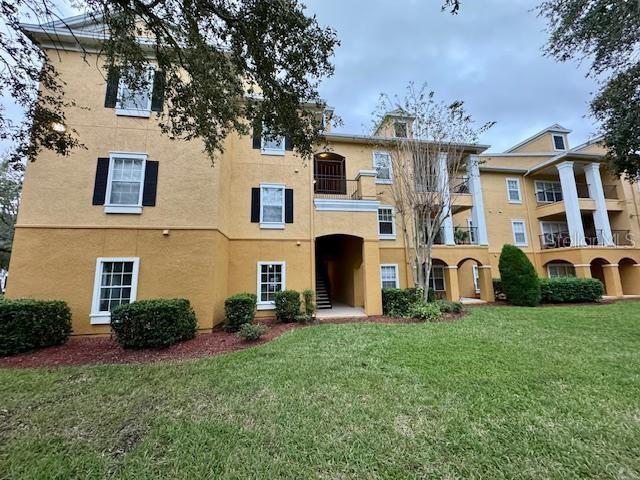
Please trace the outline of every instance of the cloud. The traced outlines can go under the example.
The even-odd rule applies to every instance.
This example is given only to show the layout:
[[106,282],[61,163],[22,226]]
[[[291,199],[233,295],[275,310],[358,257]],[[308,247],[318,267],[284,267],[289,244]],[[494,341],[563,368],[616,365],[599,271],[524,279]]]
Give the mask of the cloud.
[[442,101],[464,100],[470,113],[480,122],[497,121],[496,125],[481,140],[492,145],[492,151],[502,151],[534,133],[556,122],[574,130],[572,137],[575,146],[594,134],[596,128],[591,119],[587,117],[590,94],[596,88],[592,80],[585,78],[585,71],[572,63],[561,64],[543,55],[542,49],[547,39],[544,22],[533,10],[538,2],[534,0],[465,0],[460,14],[455,16],[441,11],[439,0],[306,0],[309,12],[316,14],[320,23],[334,27],[342,43],[335,55],[336,74],[321,85],[321,94],[333,106],[344,121],[340,131],[363,133],[367,131],[380,93],[401,94],[410,81],[420,84],[426,82]]

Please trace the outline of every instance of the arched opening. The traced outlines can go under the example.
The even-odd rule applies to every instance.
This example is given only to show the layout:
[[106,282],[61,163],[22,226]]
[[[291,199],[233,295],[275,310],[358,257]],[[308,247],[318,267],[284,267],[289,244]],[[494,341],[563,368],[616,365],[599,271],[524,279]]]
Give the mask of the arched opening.
[[314,193],[324,195],[343,195],[347,194],[347,183],[346,176],[345,157],[332,152],[322,152],[314,155]]
[[567,261],[563,260],[553,260],[544,265],[546,275],[548,278],[569,277],[575,277],[576,275],[575,268],[573,264]]
[[631,258],[627,258],[620,259],[618,265],[623,295],[640,295],[640,267],[634,267],[638,263]]
[[316,278],[316,301],[318,309],[329,309],[335,306],[364,307],[364,299],[363,242],[363,238],[347,235],[337,234],[318,237],[315,242]]
[[606,295],[607,283],[605,277],[604,270],[604,266],[610,263],[602,258],[596,258],[590,262],[591,277],[600,280],[605,287],[605,293]]
[[460,297],[464,299],[480,298],[480,281],[479,268],[483,264],[474,258],[465,258],[458,263],[458,280]]

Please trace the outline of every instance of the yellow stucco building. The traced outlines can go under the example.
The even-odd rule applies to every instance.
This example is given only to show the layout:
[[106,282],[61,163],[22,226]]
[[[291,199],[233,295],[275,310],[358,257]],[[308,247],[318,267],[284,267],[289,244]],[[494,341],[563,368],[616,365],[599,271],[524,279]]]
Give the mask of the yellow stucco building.
[[[367,315],[381,315],[381,287],[411,286],[413,275],[393,207],[392,184],[394,177],[385,141],[407,129],[402,118],[391,118],[393,127],[368,137],[326,132],[326,143],[310,161],[303,161],[294,154],[285,139],[231,136],[225,140],[225,152],[212,167],[199,142],[172,141],[160,133],[153,111],[158,109],[152,90],[128,99],[125,85],[109,85],[93,63],[84,61],[72,42],[92,39],[91,26],[79,18],[66,22],[76,30],[73,38],[56,38],[67,49],[50,56],[66,85],[66,94],[84,108],[70,108],[67,113],[68,126],[76,130],[86,149],[78,149],[65,159],[45,151],[27,169],[11,261],[7,296],[66,300],[73,311],[73,334],[101,334],[108,333],[111,307],[142,298],[188,298],[195,308],[201,330],[210,329],[224,320],[223,299],[237,292],[256,292],[259,315],[273,315],[273,292],[282,289],[316,289],[320,306],[346,305],[362,309]],[[457,196],[433,253],[432,287],[447,299],[477,298],[493,302],[492,277],[498,277],[498,256],[503,243],[521,246],[542,276],[572,275],[602,279],[608,295],[640,294],[640,250],[634,244],[640,233],[638,186],[609,176],[602,161],[603,150],[596,141],[570,149],[568,130],[556,124],[500,154],[483,154],[487,146],[466,146],[467,167],[458,178],[446,179]],[[50,33],[34,26],[31,33],[50,49]]]

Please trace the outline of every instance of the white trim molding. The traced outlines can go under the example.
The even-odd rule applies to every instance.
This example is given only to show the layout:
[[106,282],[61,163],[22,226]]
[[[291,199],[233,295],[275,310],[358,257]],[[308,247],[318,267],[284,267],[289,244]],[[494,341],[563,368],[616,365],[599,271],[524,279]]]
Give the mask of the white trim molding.
[[355,212],[377,212],[380,205],[380,202],[376,200],[364,200],[330,199],[314,199],[314,205],[316,210],[321,211],[332,211]]
[[[286,186],[282,184],[260,183],[259,187],[260,189],[260,199],[259,224],[261,229],[276,229],[280,230],[285,228],[285,194]],[[265,222],[263,219],[263,211],[265,204],[263,198],[263,189],[266,188],[277,189],[281,190],[282,194],[282,202],[281,206],[282,210],[281,217],[281,221],[277,222]]]
[[109,311],[100,311],[100,299],[102,272],[104,263],[115,262],[131,262],[133,263],[130,295],[129,299],[130,303],[135,301],[137,297],[137,290],[139,271],[140,257],[98,257],[96,260],[96,266],[95,270],[91,312],[90,315],[90,324],[95,325],[99,325],[110,324],[111,320],[111,315]]
[[[378,238],[381,240],[396,240],[397,236],[396,229],[396,221],[395,208],[390,205],[380,204],[378,208],[377,218],[378,232]],[[384,234],[380,232],[380,210],[384,209],[391,210],[391,216],[392,234]]]
[[[513,204],[522,204],[522,191],[520,179],[517,177],[506,177],[505,182],[507,189],[507,195],[508,203]],[[517,201],[512,199],[510,194],[512,189],[509,188],[509,182],[515,182],[517,186],[518,197]]]
[[[524,247],[528,246],[527,224],[525,220],[519,219],[512,219],[511,222],[513,237],[515,247],[516,246]],[[517,240],[515,226],[517,224],[522,224],[523,228],[522,232],[525,238],[524,242],[518,242]]]
[[376,173],[376,184],[393,184],[393,174],[392,159],[390,151],[378,150],[374,150],[372,153],[372,159],[373,169],[377,171],[376,158],[380,155],[385,155],[388,157],[388,161],[389,179],[379,178]]
[[399,273],[398,264],[380,264],[380,274],[381,288],[385,288],[383,285],[383,277],[382,272],[384,267],[388,268],[392,268],[394,269],[394,273],[395,287],[392,288],[399,288]]

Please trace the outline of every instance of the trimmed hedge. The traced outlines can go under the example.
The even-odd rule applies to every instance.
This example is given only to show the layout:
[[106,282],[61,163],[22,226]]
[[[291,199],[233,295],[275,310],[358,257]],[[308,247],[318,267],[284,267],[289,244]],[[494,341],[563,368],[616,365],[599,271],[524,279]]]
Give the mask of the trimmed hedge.
[[10,355],[38,348],[61,344],[67,340],[71,331],[71,313],[67,304],[62,301],[43,301],[28,299],[5,300],[3,298],[0,302],[0,355]]
[[602,284],[598,279],[587,278],[561,277],[559,278],[546,278],[540,280],[541,294],[543,303],[575,303],[598,302],[601,298],[604,292],[604,288]]
[[225,321],[223,328],[227,331],[236,331],[244,324],[252,323],[255,316],[257,300],[257,295],[250,293],[240,293],[229,297],[224,301]]
[[382,297],[383,311],[384,315],[392,317],[411,317],[411,313],[413,306],[423,302],[423,290],[419,287],[413,287],[415,288],[395,289],[397,288],[385,289],[382,290]]
[[541,299],[540,282],[533,266],[522,250],[512,245],[505,244],[502,249],[499,261],[499,267],[503,288],[509,303],[520,306],[537,306]]
[[298,316],[300,315],[301,307],[300,292],[293,290],[283,290],[275,293],[275,305],[276,317],[278,321],[288,323],[297,321]]
[[497,278],[499,279],[494,278],[493,280],[492,278],[494,293],[494,297],[495,295],[496,300],[500,299],[504,300],[506,297],[501,279]]
[[435,321],[441,318],[443,312],[437,302],[431,303],[417,303],[413,305],[411,309],[410,316],[415,319],[425,322]]
[[264,325],[260,324],[245,323],[241,325],[235,335],[246,341],[255,341],[259,339],[269,331],[268,327]]
[[464,309],[464,305],[460,302],[454,302],[446,300],[437,300],[435,303],[438,307],[442,313],[461,313]]
[[148,299],[118,306],[111,313],[111,327],[117,342],[124,348],[166,348],[180,341],[194,338],[196,334],[197,322],[195,314],[188,299]]

